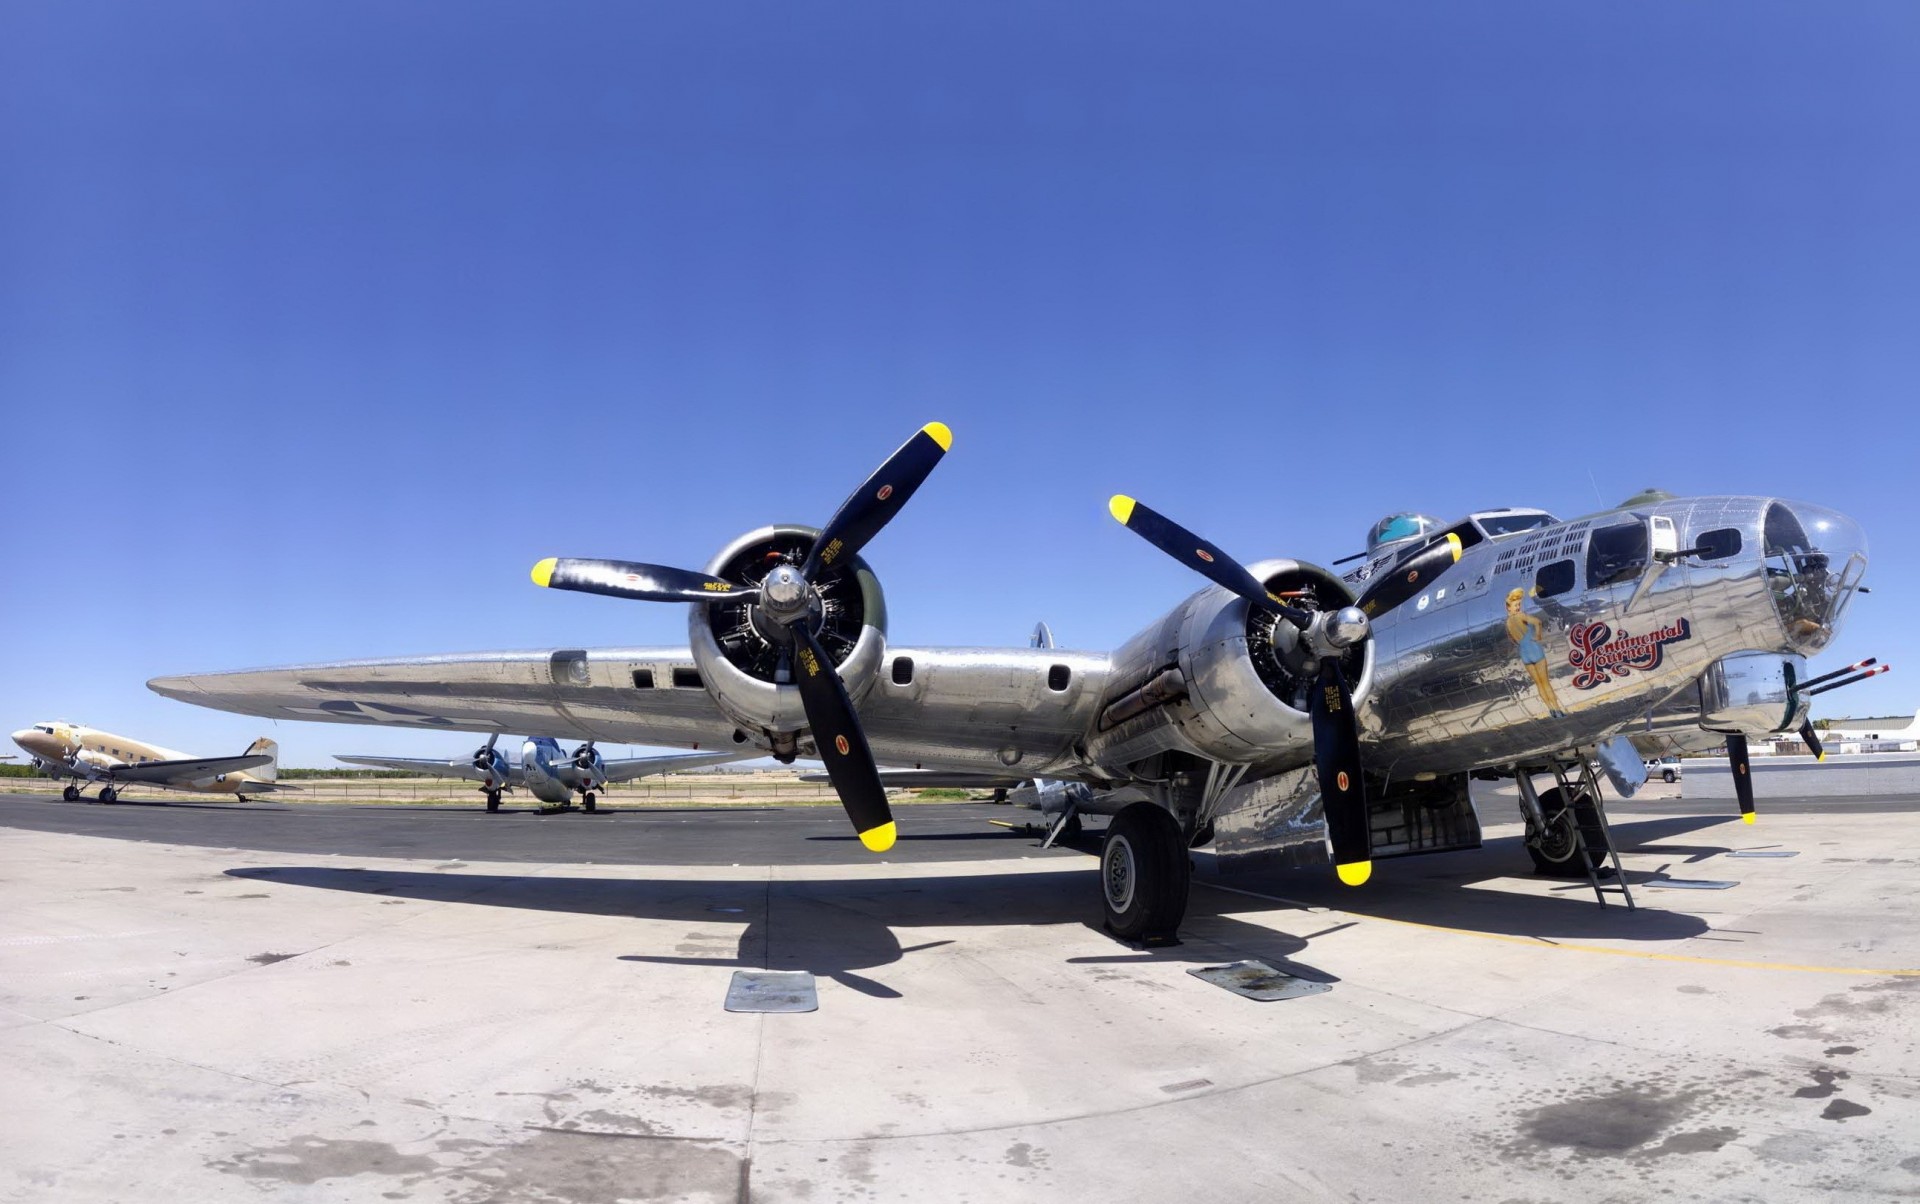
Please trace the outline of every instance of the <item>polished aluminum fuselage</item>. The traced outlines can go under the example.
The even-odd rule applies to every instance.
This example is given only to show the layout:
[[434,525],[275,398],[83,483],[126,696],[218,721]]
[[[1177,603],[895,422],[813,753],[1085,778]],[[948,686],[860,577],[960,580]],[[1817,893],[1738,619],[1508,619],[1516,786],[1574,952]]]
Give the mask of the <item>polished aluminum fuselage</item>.
[[[1726,731],[1780,730],[1805,712],[1791,684],[1805,677],[1803,659],[1826,646],[1865,567],[1865,543],[1852,521],[1820,508],[1757,496],[1659,501],[1504,535],[1469,518],[1461,559],[1413,598],[1378,617],[1347,673],[1361,721],[1363,762],[1379,798],[1473,770],[1525,768],[1656,722]],[[1186,598],[1110,655],[1048,648],[934,648],[888,644],[879,582],[860,564],[866,623],[841,666],[877,760],[886,765],[1080,781],[1097,789],[1136,788],[1174,808],[1197,830],[1218,820],[1223,843],[1286,842],[1318,826],[1309,715],[1255,669],[1246,602],[1211,585]],[[261,716],[476,730],[544,730],[572,738],[722,750],[809,751],[795,688],[750,678],[726,662],[694,604],[689,648],[572,649],[417,658],[156,679],[153,689],[188,701]],[[1256,577],[1303,573],[1351,601],[1352,591],[1324,570],[1292,560],[1252,565]],[[1645,529],[1641,559],[1624,567],[1600,554],[1635,526]],[[781,530],[743,535],[716,562]],[[1390,553],[1368,568],[1392,572]]]

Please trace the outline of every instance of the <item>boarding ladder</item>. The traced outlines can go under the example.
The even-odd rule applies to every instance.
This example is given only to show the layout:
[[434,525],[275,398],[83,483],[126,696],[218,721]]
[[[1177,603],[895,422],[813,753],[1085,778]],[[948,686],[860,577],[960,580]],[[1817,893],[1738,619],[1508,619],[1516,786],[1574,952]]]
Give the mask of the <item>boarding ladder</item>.
[[[1595,893],[1597,902],[1604,908],[1607,904],[1605,893],[1616,892],[1622,896],[1629,910],[1636,908],[1607,820],[1600,781],[1591,758],[1576,755],[1577,778],[1569,778],[1569,765],[1556,758],[1549,763],[1571,816],[1577,856]],[[1603,883],[1589,854],[1591,840],[1603,847],[1615,873],[1611,884]],[[1593,824],[1587,824],[1575,802],[1582,794],[1590,801]]]

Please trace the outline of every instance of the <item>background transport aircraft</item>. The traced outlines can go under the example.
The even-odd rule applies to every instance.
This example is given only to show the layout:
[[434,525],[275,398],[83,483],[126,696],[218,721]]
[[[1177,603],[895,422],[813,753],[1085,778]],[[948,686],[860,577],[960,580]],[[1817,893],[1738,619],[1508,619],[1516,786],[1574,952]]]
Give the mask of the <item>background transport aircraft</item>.
[[625,561],[547,558],[532,570],[537,585],[630,599],[688,602],[688,647],[556,649],[370,661],[157,678],[149,686],[167,697],[250,715],[425,727],[542,730],[589,739],[763,750],[782,760],[819,756],[865,847],[884,852],[897,835],[878,765],[1080,784],[1091,802],[1137,790],[1105,829],[1099,875],[1108,928],[1124,938],[1170,939],[1185,912],[1191,847],[1210,846],[1226,866],[1333,862],[1343,883],[1364,884],[1376,859],[1478,846],[1481,829],[1468,792],[1469,777],[1515,777],[1530,857],[1545,872],[1595,873],[1612,849],[1601,806],[1601,776],[1625,794],[1644,780],[1644,759],[1626,737],[1663,726],[1727,743],[1744,818],[1755,810],[1744,758],[1747,736],[1797,730],[1809,710],[1807,659],[1829,648],[1866,571],[1866,542],[1857,523],[1822,506],[1770,497],[1636,498],[1619,508],[1566,521],[1538,509],[1492,509],[1445,524],[1401,514],[1378,523],[1349,574],[1290,558],[1242,565],[1220,548],[1124,494],[1109,503],[1114,519],[1209,581],[1113,652],[888,645],[881,584],[859,554],[926,479],[951,443],[937,422],[904,443],[821,527],[767,526],[732,539],[701,572]]
[[499,810],[502,791],[523,786],[538,799],[549,804],[570,805],[575,794],[580,794],[583,811],[596,811],[596,793],[608,785],[651,775],[710,766],[743,759],[740,750],[715,753],[677,754],[606,761],[589,740],[567,755],[551,737],[530,737],[523,742],[517,766],[496,748],[497,733],[468,758],[447,760],[396,757],[336,755],[336,759],[346,763],[403,770],[430,776],[459,778],[479,782],[489,812]]
[[12,740],[31,756],[34,768],[55,778],[76,779],[63,788],[63,799],[77,801],[86,787],[100,782],[99,802],[113,804],[127,785],[142,785],[189,792],[234,795],[242,802],[250,795],[298,789],[277,783],[277,743],[265,738],[258,739],[240,756],[200,758],[127,737],[63,721],[37,724],[12,734]]

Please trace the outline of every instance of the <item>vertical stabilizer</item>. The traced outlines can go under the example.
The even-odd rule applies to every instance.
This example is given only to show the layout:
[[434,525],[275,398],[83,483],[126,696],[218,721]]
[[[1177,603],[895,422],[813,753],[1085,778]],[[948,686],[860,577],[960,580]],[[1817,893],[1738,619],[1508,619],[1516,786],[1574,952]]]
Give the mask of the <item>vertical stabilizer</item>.
[[249,771],[250,775],[260,780],[271,782],[277,780],[277,768],[278,746],[274,740],[263,737],[254,741],[245,751],[245,755],[265,754],[274,759],[263,765]]

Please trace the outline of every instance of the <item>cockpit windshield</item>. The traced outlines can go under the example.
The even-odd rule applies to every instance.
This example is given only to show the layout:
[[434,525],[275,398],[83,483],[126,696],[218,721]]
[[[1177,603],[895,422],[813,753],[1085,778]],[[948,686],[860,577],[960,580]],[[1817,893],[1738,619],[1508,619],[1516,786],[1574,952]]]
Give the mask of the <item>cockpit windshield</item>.
[[1790,505],[1776,502],[1769,506],[1764,521],[1764,554],[1769,591],[1791,646],[1808,655],[1819,651],[1831,642],[1847,604],[1860,585],[1867,562],[1864,536],[1853,521],[1835,512],[1802,503]]
[[1495,538],[1554,525],[1559,521],[1554,515],[1541,511],[1512,511],[1487,514],[1477,514],[1472,517],[1489,538]]

